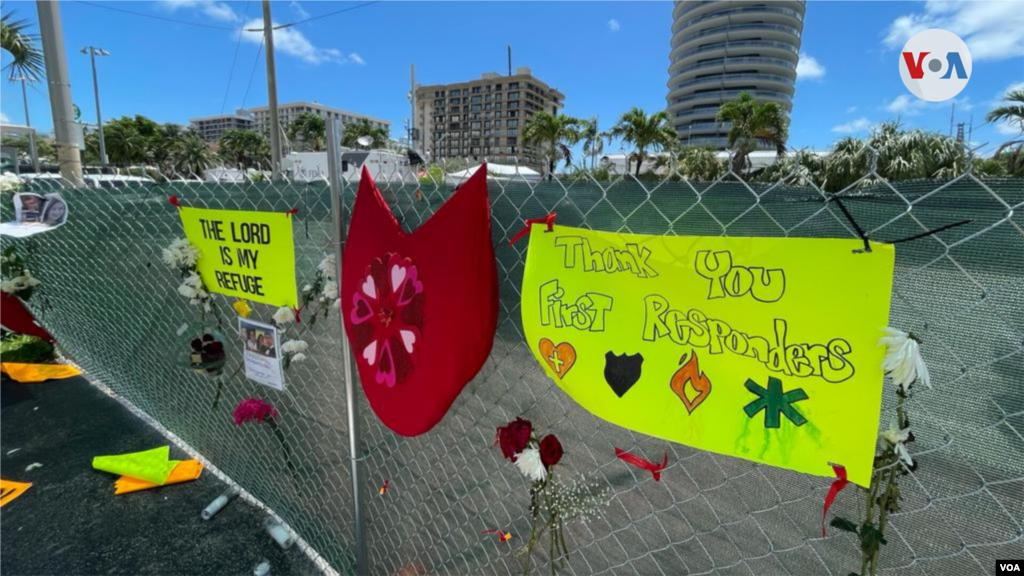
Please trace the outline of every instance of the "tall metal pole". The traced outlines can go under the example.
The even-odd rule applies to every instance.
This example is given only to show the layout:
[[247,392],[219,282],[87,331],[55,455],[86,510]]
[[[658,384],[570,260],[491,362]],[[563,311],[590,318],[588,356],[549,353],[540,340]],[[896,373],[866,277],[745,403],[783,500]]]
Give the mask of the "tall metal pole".
[[[40,171],[40,163],[37,151],[35,136],[35,132],[31,130],[29,132],[30,156],[32,160],[34,172],[38,174]],[[31,128],[31,124],[27,99],[26,83],[27,79],[25,76],[20,76],[23,98],[25,123],[26,127]]]
[[280,175],[281,145],[280,139],[277,95],[273,37],[273,25],[271,15],[270,0],[263,0],[264,35],[268,88],[268,103],[270,119],[271,159],[272,180],[277,181]]
[[96,54],[97,48],[90,46],[86,48],[89,52],[91,62],[97,122],[100,153],[100,161],[102,167],[108,167],[108,159],[105,146],[104,132],[99,93],[96,63]]
[[75,127],[74,115],[59,8],[59,3],[46,0],[37,0],[37,9],[41,41],[43,46],[45,66],[50,98],[59,167],[63,179],[75,186],[83,186],[81,156],[78,145],[73,139]]
[[411,63],[410,86],[410,103],[411,107],[410,124],[410,132],[409,137],[410,149],[416,151],[415,139],[416,131],[416,92],[415,69],[415,65]]
[[[343,369],[346,391],[346,400],[349,432],[350,466],[353,499],[356,570],[357,575],[369,574],[365,531],[363,482],[360,472],[360,441],[356,387],[353,375],[351,349],[344,330],[344,321],[340,319],[341,325],[341,334]],[[339,119],[329,119],[326,124],[328,172],[329,177],[333,223],[333,244],[336,263],[336,277],[340,286],[342,270],[343,242],[345,227],[343,212],[343,177],[340,164],[341,152],[340,140],[341,130]]]

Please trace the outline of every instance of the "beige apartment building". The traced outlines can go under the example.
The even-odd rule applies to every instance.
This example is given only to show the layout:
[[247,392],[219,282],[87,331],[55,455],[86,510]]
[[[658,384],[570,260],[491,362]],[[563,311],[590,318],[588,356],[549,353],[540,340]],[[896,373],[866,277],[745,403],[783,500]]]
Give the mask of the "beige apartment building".
[[527,146],[522,140],[522,129],[528,119],[539,110],[555,114],[564,106],[565,95],[533,76],[529,68],[519,67],[514,75],[505,76],[494,73],[484,73],[478,80],[441,85],[420,85],[416,87],[415,147],[427,153],[430,161],[438,161],[444,158],[467,158],[478,161],[486,159],[496,163],[511,164],[516,162],[542,172],[544,163],[543,153],[538,146]]
[[[303,101],[279,104],[278,109],[279,122],[284,130],[303,112],[311,112],[329,121],[333,119],[339,119],[343,125],[362,119],[368,120],[375,126],[390,131],[390,122],[386,120],[331,107],[315,102],[308,102]],[[254,121],[254,129],[263,133],[269,133],[270,121],[269,106],[259,106],[248,110]]]

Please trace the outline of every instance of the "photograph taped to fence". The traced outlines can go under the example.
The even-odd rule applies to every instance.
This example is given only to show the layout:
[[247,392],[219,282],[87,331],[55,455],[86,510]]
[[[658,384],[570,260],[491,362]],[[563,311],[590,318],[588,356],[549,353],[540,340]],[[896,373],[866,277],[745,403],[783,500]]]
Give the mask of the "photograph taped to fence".
[[202,253],[196,268],[209,291],[263,303],[294,308],[298,305],[295,277],[295,260],[291,219],[288,213],[223,210],[181,207],[179,211],[186,237]]
[[0,234],[15,237],[26,237],[54,229],[64,224],[68,217],[68,206],[66,201],[57,193],[42,195],[31,193],[19,193],[12,196],[15,212],[15,221],[0,223]]
[[888,322],[895,253],[893,245],[874,244],[872,253],[854,253],[860,240],[651,236],[600,232],[557,225],[551,234],[536,226],[530,238],[522,289],[522,318],[527,342],[540,366],[562,389],[593,414],[625,428],[691,446],[808,473],[831,477],[830,462],[845,465],[851,482],[869,486],[880,410],[883,350],[877,343]]
[[246,378],[283,392],[285,388],[280,350],[279,333],[274,326],[239,318],[239,334],[243,343],[243,355]]

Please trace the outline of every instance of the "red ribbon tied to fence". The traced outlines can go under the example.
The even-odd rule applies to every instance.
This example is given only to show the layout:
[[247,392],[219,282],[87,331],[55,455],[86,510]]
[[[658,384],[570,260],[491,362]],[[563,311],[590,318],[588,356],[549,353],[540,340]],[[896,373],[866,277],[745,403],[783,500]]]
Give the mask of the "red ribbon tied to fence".
[[551,232],[557,216],[555,212],[551,212],[542,218],[532,218],[524,220],[524,228],[519,231],[508,243],[512,245],[521,238],[530,232],[532,224],[546,224],[548,232]]
[[660,481],[661,473],[668,465],[668,456],[666,451],[663,462],[658,464],[644,458],[635,455],[629,452],[616,447],[615,451],[618,458],[631,465],[651,472],[655,481]]
[[490,529],[480,532],[483,534],[494,534],[498,535],[500,542],[508,542],[512,538],[512,534],[509,532],[504,532],[503,530],[495,529]]
[[180,200],[177,195],[171,195],[168,199],[169,203],[178,208],[181,208],[181,205]]
[[844,489],[849,482],[847,478],[847,473],[845,467],[841,465],[831,464],[833,470],[837,477],[832,483],[828,493],[824,501],[822,520],[822,538],[827,535],[826,517],[829,510],[833,504],[839,492]]

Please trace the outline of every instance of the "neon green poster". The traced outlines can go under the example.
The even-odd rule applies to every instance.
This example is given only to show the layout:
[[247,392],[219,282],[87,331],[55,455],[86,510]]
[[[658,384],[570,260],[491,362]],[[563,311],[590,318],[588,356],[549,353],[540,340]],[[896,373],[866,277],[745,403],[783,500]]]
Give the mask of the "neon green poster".
[[845,465],[851,482],[869,486],[880,408],[884,349],[877,344],[888,321],[895,251],[892,245],[873,244],[871,253],[853,253],[862,244],[859,240],[653,236],[610,233],[558,226],[550,233],[535,225],[530,241],[522,289],[522,318],[527,342],[543,370],[579,404],[602,419],[642,433],[699,448],[816,475],[833,476],[829,463]]

